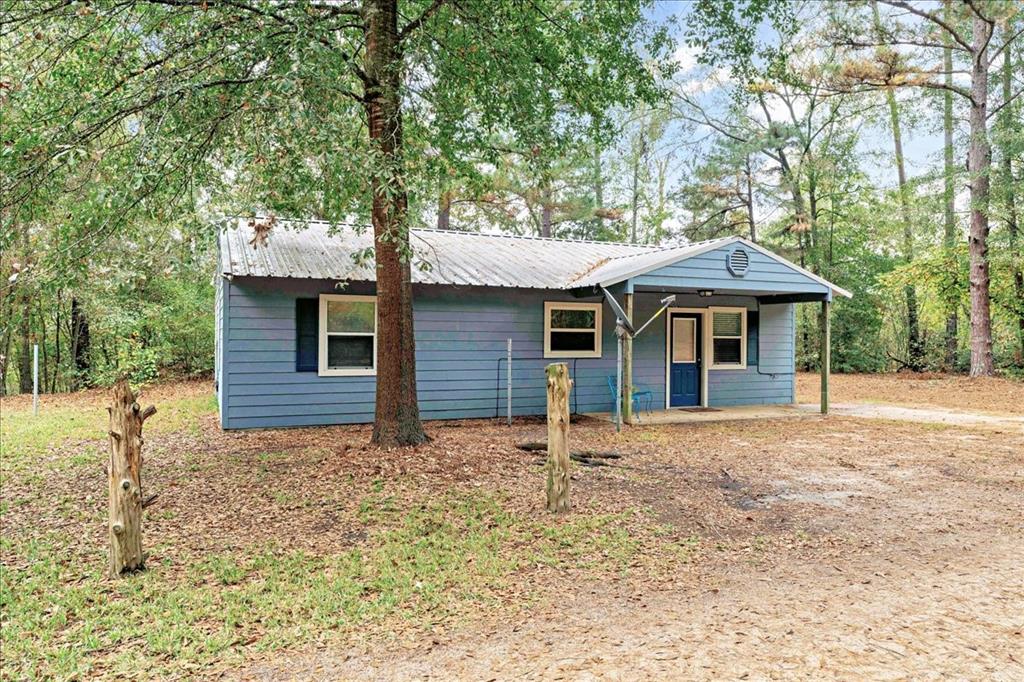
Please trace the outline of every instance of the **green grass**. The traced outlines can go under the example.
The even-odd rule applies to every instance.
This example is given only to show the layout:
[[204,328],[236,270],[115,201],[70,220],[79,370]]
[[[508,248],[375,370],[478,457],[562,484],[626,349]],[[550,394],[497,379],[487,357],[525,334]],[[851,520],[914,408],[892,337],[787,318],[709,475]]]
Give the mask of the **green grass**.
[[[105,452],[108,417],[103,404],[82,405],[41,406],[40,415],[34,415],[30,407],[16,410],[5,405],[0,420],[0,483],[9,475],[21,474],[37,466],[40,457],[48,459],[48,464],[58,468],[73,467],[96,461]],[[147,421],[144,430],[146,434],[184,432],[194,435],[199,434],[199,419],[216,412],[216,396],[209,395],[183,397],[158,406],[158,413]],[[71,451],[67,451],[69,445],[82,443]]]
[[[105,413],[100,405],[70,404],[32,415],[30,409],[3,411],[0,460],[3,482],[16,483],[17,496],[0,498],[0,519],[46,510],[44,527],[0,534],[0,644],[3,652],[0,679],[79,679],[103,675],[131,678],[189,675],[212,666],[230,667],[257,653],[338,641],[355,631],[397,631],[465,617],[487,609],[515,609],[537,597],[522,573],[537,570],[584,570],[593,575],[627,572],[643,551],[627,529],[634,514],[560,517],[515,513],[501,493],[418,490],[390,479],[375,479],[366,486],[353,514],[338,520],[337,527],[359,530],[334,550],[321,555],[280,547],[280,541],[264,540],[229,551],[201,554],[197,546],[149,546],[153,557],[146,571],[117,580],[107,579],[104,549],[82,540],[83,532],[103,522],[77,500],[51,492],[55,481],[94,473],[105,454]],[[163,401],[145,433],[199,433],[201,421],[215,410],[214,398],[203,396]],[[266,452],[253,465],[262,474],[263,498],[284,513],[307,500],[280,485],[270,468],[295,453]],[[188,453],[181,476],[206,464],[204,452]],[[155,507],[147,518],[174,518],[174,512]]]
[[105,673],[129,677],[165,675],[207,665],[239,663],[246,648],[265,651],[339,638],[355,628],[399,622],[414,626],[498,605],[501,586],[516,572],[541,565],[559,568],[600,568],[623,571],[636,557],[638,547],[622,526],[623,516],[571,517],[552,522],[552,517],[526,517],[508,512],[501,497],[452,493],[438,500],[403,510],[385,493],[371,493],[362,500],[360,516],[372,531],[366,543],[327,557],[263,546],[191,559],[182,570],[174,571],[169,563],[156,563],[145,572],[112,582],[103,576],[103,557],[82,563],[63,556],[71,538],[55,534],[32,540],[2,538],[5,566],[0,579],[0,608],[3,620],[4,676],[23,678],[76,678]]

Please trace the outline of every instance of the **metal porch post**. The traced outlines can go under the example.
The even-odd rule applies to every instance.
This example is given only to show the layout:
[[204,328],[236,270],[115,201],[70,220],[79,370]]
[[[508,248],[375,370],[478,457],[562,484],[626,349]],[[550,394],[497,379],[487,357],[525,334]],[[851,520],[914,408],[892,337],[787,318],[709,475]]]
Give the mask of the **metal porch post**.
[[820,400],[820,410],[822,415],[827,415],[829,410],[829,385],[830,363],[830,303],[827,299],[821,302],[820,323],[820,389],[821,393]]

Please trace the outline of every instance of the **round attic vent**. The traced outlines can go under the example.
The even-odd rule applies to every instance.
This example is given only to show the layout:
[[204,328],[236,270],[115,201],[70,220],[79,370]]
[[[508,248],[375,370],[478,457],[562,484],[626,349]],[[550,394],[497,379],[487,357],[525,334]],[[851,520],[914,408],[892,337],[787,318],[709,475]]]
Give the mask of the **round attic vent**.
[[727,268],[733,276],[741,277],[745,275],[749,268],[749,255],[744,249],[736,249],[729,252],[726,259],[727,264]]

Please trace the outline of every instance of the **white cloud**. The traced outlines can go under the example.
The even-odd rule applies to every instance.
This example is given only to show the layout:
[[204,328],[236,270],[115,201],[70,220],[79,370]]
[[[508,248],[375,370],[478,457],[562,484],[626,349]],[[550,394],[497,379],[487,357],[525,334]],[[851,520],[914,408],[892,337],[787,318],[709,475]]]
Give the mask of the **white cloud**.
[[698,49],[681,42],[674,52],[672,58],[679,66],[679,74],[685,74],[691,71],[697,66]]

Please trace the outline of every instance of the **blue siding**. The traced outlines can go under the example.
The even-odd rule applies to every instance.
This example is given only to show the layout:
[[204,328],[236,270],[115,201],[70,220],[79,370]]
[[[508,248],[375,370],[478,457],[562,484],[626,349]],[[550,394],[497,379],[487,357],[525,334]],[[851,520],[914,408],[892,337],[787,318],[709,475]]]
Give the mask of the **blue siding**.
[[768,404],[783,404],[795,402],[794,372],[795,304],[761,305],[760,310],[758,365],[749,365],[744,370],[708,370],[709,387],[708,402],[710,406],[726,406]]
[[829,288],[795,269],[750,248],[745,248],[751,261],[747,273],[741,277],[733,276],[726,267],[726,256],[736,245],[727,245],[634,278],[634,287],[705,289],[741,291],[760,294],[803,293],[815,293],[830,294]]
[[[584,301],[563,292],[528,290],[431,286],[417,286],[414,293],[418,394],[421,413],[425,419],[492,417],[505,414],[506,342],[513,339],[513,414],[520,415],[544,414],[546,398],[543,367],[554,360],[543,358],[543,301]],[[375,378],[371,377],[321,377],[312,372],[295,372],[295,298],[335,292],[332,282],[309,280],[236,279],[223,288],[223,358],[219,360],[222,422],[225,428],[292,426],[370,422],[374,418]],[[745,371],[709,371],[709,401],[714,405],[792,401],[793,305],[763,307],[761,313],[761,365]],[[580,413],[611,410],[612,400],[605,377],[615,372],[616,350],[613,315],[607,305],[603,312],[603,354],[601,358],[566,360],[574,376],[573,410]],[[665,322],[659,319],[637,338],[634,345],[634,384],[654,391],[654,409],[665,407]],[[659,294],[638,292],[635,299],[637,321],[643,323],[660,307]],[[757,306],[754,298],[714,296],[710,304]],[[710,300],[681,294],[675,306],[705,307]],[[373,294],[373,286],[352,284],[344,292],[356,294]],[[771,377],[769,372],[790,372]]]

